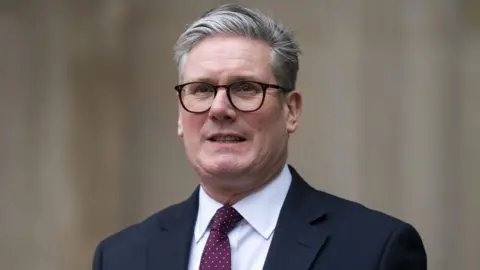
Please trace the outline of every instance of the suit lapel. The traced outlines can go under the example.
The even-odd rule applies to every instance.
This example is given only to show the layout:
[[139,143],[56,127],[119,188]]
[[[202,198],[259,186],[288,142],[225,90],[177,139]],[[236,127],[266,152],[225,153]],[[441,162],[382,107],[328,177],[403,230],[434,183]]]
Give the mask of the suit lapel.
[[329,233],[324,225],[324,221],[327,213],[326,208],[319,204],[318,195],[298,174],[292,167],[289,168],[292,173],[292,184],[286,198],[280,214],[263,270],[270,270],[295,269],[301,270],[309,269],[310,265],[318,255],[322,246],[329,237]]
[[198,187],[190,198],[178,205],[169,218],[164,220],[159,220],[158,225],[158,233],[150,241],[147,248],[147,270],[154,270],[166,269],[177,270],[186,270],[188,267],[190,249],[198,207]]

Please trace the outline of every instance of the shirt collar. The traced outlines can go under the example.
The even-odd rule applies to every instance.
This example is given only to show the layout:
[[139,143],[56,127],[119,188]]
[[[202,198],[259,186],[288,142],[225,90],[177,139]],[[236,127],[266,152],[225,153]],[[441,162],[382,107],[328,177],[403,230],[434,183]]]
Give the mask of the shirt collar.
[[203,187],[200,186],[199,193],[199,204],[196,223],[194,233],[195,241],[198,243],[205,233],[206,232],[210,222],[217,210],[223,206],[222,204],[214,200],[204,191]]
[[[282,170],[278,176],[259,190],[251,194],[233,205],[233,206],[255,230],[266,239],[270,238],[274,230],[284,201],[291,183],[291,174],[286,163]],[[200,186],[199,197],[199,208],[197,216],[197,220],[194,233],[195,241],[199,242],[207,230],[210,222],[218,209],[224,205],[214,200],[206,194],[204,190]]]

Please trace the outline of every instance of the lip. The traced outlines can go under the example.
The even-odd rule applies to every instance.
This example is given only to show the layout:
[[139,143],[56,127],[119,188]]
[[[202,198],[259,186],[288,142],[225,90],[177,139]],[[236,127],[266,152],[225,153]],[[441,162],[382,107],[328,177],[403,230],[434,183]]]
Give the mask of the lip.
[[223,133],[223,132],[221,133],[212,133],[207,136],[206,135],[206,140],[211,141],[212,138],[219,136],[229,136],[240,137],[244,139],[245,141],[247,140],[246,136],[243,135],[239,133],[233,133],[227,132]]

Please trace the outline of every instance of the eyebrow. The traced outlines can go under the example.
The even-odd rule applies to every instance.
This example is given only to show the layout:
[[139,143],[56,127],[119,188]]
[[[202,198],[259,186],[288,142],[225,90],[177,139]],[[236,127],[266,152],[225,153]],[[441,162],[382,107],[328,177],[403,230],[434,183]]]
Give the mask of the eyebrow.
[[[227,83],[228,82],[229,83],[241,81],[260,81],[260,79],[256,77],[247,75],[235,75],[228,77]],[[203,82],[211,84],[217,84],[213,82],[215,81],[215,80],[209,77],[198,77],[188,81],[191,82]]]
[[241,75],[234,75],[236,76],[229,77],[228,80],[229,82],[242,81],[259,81],[259,78],[253,77],[255,76]]

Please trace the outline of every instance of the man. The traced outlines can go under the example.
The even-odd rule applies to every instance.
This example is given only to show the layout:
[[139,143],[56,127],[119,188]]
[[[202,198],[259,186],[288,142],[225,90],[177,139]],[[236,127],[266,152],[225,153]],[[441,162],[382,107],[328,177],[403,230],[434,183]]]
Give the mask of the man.
[[175,88],[179,102],[178,134],[183,140],[188,158],[198,175],[200,185],[187,200],[157,213],[144,221],[107,238],[98,245],[92,268],[98,270],[223,269],[246,270],[301,270],[305,269],[326,270],[426,270],[426,256],[421,238],[411,225],[360,205],[316,190],[309,186],[287,161],[288,138],[297,129],[302,107],[302,96],[295,88],[298,65],[298,47],[284,29],[262,14],[234,5],[224,5],[205,14],[190,26],[180,37],[176,46],[176,53],[180,82]]

